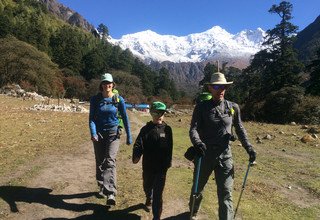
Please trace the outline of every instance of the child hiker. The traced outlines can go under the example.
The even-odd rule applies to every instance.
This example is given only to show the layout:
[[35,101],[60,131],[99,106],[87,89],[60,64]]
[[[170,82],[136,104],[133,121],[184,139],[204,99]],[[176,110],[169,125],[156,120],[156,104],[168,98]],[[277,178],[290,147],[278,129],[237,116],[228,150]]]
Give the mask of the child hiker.
[[165,103],[159,102],[153,102],[150,111],[153,120],[149,122],[143,127],[142,127],[133,147],[133,154],[132,159],[133,163],[138,163],[143,154],[142,164],[143,174],[143,187],[146,198],[145,204],[148,208],[152,205],[153,220],[159,220],[161,216],[163,200],[162,197],[166,179],[166,174],[168,169],[171,165],[173,144],[172,131],[171,127],[169,126],[163,121],[165,112],[167,112]]

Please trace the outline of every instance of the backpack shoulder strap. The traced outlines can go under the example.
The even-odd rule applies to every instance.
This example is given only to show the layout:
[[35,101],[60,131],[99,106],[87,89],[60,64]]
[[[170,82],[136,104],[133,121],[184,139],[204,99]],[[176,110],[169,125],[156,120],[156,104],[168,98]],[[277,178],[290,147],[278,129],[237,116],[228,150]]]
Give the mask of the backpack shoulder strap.
[[112,98],[112,102],[115,104],[118,104],[120,101],[119,94],[114,94]]
[[233,103],[227,100],[224,100],[226,110],[225,108],[225,110],[229,115],[233,117],[235,112],[234,108],[233,107]]
[[119,108],[120,97],[118,93],[117,93],[113,95],[112,99],[112,103],[117,109],[117,115],[118,119],[120,119],[121,121],[122,118],[120,114],[119,110],[118,106]]

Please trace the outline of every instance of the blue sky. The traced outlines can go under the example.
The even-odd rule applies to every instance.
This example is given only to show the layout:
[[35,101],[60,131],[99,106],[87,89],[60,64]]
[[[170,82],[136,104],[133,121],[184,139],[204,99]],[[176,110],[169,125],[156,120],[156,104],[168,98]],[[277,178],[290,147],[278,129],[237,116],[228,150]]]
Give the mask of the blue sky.
[[[280,22],[280,17],[275,14],[270,14],[268,11],[273,4],[278,4],[282,1],[270,0],[168,0],[56,0],[76,11],[86,18],[92,25],[97,26],[101,23],[105,24],[109,30],[109,34],[114,38],[119,39],[123,35],[146,30],[151,30],[163,35],[169,35],[184,36],[193,33],[197,33],[205,31],[217,25],[220,26],[230,33],[235,34],[245,29],[249,29],[253,30],[260,27],[264,30],[270,29]],[[292,15],[293,15],[292,23],[298,26],[300,31],[314,21],[320,14],[320,0],[291,0],[293,7]]]

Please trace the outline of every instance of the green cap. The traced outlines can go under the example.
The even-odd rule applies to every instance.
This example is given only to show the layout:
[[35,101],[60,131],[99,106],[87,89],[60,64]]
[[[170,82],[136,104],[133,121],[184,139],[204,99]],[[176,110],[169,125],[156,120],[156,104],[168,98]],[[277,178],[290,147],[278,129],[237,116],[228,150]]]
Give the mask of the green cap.
[[151,111],[156,110],[164,111],[167,112],[166,107],[167,106],[163,103],[158,101],[154,102],[153,102],[151,106]]
[[113,82],[113,78],[111,74],[109,73],[105,73],[101,75],[101,82],[105,81],[112,82]]

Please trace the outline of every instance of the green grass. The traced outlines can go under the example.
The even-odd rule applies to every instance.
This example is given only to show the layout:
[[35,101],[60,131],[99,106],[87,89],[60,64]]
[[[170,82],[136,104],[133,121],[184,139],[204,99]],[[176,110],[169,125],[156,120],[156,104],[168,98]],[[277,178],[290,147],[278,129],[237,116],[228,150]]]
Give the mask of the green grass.
[[[305,144],[299,140],[307,132],[299,126],[267,124],[248,122],[244,123],[251,141],[254,145],[257,152],[257,165],[251,168],[237,215],[237,219],[320,219],[320,140]],[[66,154],[71,153],[81,144],[89,140],[88,115],[76,113],[42,112],[29,111],[25,108],[35,104],[4,96],[0,96],[0,126],[0,172],[3,184],[18,185],[24,185],[43,168],[29,162],[51,154]],[[183,114],[178,116],[170,115],[164,119],[172,127],[174,138],[173,165],[168,172],[166,186],[164,194],[164,207],[183,212],[188,211],[188,203],[192,182],[192,173],[193,165],[183,157],[184,152],[191,144],[188,134],[191,114]],[[141,163],[133,165],[131,161],[131,146],[122,145],[118,154],[118,188],[119,192],[116,209],[124,209],[136,204],[144,203],[144,194],[142,188],[142,176]],[[232,145],[235,167],[235,178],[233,198],[235,207],[239,197],[242,183],[248,163],[248,156],[237,140]],[[204,198],[200,213],[211,219],[217,219],[217,206],[216,186],[211,177],[204,191]],[[147,114],[130,112],[130,119],[133,131],[137,131],[152,118]],[[11,170],[20,170],[25,171],[7,182],[3,182],[6,176],[10,176]],[[140,209],[132,212],[144,219],[150,218],[151,214]],[[261,144],[256,144],[256,137],[263,137],[267,134],[273,135],[272,141],[263,139]],[[90,198],[91,203],[104,204],[103,200]],[[65,186],[57,184],[57,189]],[[0,202],[0,208],[6,203]],[[133,139],[137,136],[135,132]],[[285,134],[280,134],[281,130]]]
[[38,157],[47,153],[60,152],[58,153],[69,152],[75,149],[77,145],[88,139],[89,130],[88,132],[87,114],[77,113],[45,112],[31,111],[27,109],[35,104],[35,102],[25,101],[18,99],[7,97],[2,95],[0,98],[0,108],[1,112],[0,121],[1,126],[0,151],[0,174],[4,174]]

